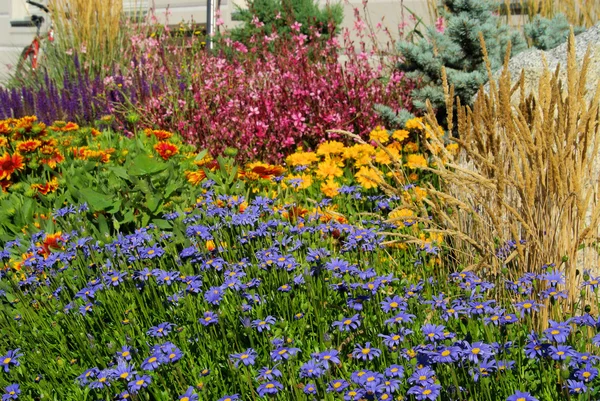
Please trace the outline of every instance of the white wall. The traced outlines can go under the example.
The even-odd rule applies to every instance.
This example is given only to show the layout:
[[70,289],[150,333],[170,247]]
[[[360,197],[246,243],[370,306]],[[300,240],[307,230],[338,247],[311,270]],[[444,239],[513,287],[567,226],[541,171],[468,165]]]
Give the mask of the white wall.
[[[10,27],[10,19],[28,19],[31,12],[40,13],[34,8],[30,6],[30,11],[25,8],[25,0],[0,0],[0,84],[7,75],[7,66],[15,64],[22,49],[31,42],[35,29],[31,28]],[[160,22],[165,22],[165,11],[169,10],[168,20],[170,25],[175,25],[182,21],[189,21],[193,19],[196,23],[204,24],[206,20],[206,6],[207,0],[124,0],[126,8],[127,4],[146,5],[155,4],[156,14]],[[398,29],[398,24],[402,23],[402,4],[417,13],[423,18],[428,19],[427,0],[368,0],[367,12],[374,27],[380,21],[395,35],[393,39],[397,39]],[[344,4],[344,18],[343,27],[351,28],[354,24],[354,7],[358,7],[364,19],[361,0],[342,0]],[[245,5],[245,0],[220,0],[222,18],[225,22],[225,26],[232,26],[236,24],[231,22],[231,13],[234,9],[235,4]],[[379,41],[384,44],[389,39],[382,33],[377,36]],[[408,12],[404,11],[404,18],[408,20]],[[328,0],[319,0],[324,5]]]

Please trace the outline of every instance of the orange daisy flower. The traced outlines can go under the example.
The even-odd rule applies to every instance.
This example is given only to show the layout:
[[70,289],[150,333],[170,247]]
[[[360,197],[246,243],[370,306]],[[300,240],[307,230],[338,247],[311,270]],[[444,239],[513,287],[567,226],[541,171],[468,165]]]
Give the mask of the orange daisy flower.
[[25,166],[23,162],[24,158],[18,153],[14,153],[12,156],[7,153],[3,153],[5,154],[0,158],[0,180],[9,180],[12,174],[17,170],[22,170]]
[[29,153],[34,151],[39,148],[42,144],[42,142],[38,140],[28,140],[20,142],[17,145],[17,150],[20,152],[25,153]]
[[164,160],[167,160],[173,156],[178,153],[179,148],[175,145],[169,142],[163,141],[160,142],[153,147]]
[[58,188],[59,185],[56,177],[54,177],[51,181],[47,182],[44,184],[33,184],[32,183],[31,188],[38,191],[38,193],[42,194],[43,195],[47,195],[48,193],[55,192]]

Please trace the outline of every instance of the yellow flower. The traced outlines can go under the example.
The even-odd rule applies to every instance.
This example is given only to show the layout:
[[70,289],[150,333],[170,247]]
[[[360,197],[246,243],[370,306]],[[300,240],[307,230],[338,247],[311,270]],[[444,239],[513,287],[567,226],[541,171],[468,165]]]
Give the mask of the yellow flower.
[[329,179],[325,182],[321,182],[321,190],[327,197],[332,198],[338,195],[339,193],[339,186],[333,179]]
[[377,188],[378,185],[382,180],[378,171],[370,167],[363,166],[355,175],[356,180],[363,188],[368,189],[373,188]]
[[412,210],[405,208],[400,209],[393,210],[389,215],[390,220],[396,220],[392,222],[398,226],[409,226],[414,224],[415,220],[410,218],[416,216]]
[[320,155],[324,155],[339,154],[343,153],[345,147],[343,143],[336,141],[328,141],[320,144],[317,149],[317,154]]
[[318,159],[317,155],[313,152],[306,152],[300,151],[290,155],[286,159],[286,163],[291,166],[297,166],[302,165],[306,166],[312,163],[317,161]]
[[376,152],[375,158],[375,162],[386,165],[391,163],[391,160],[388,154],[382,149],[378,149]]
[[370,140],[376,140],[383,144],[384,143],[388,142],[389,138],[389,135],[386,129],[378,125],[375,129],[370,132]]
[[[306,189],[310,187],[313,183],[312,176],[308,174],[303,174],[299,175],[291,175],[287,176],[285,180],[281,184],[282,188],[286,188],[291,187],[297,190]],[[295,180],[299,180],[299,185],[290,185],[290,181],[294,182]]]
[[346,148],[344,152],[344,158],[349,159],[355,159],[355,167],[360,167],[366,165],[371,161],[371,157],[375,154],[375,148],[368,144],[357,144],[349,148]]
[[408,153],[414,153],[418,151],[419,149],[418,145],[417,144],[413,142],[410,142],[405,145],[404,146],[404,151]]
[[427,160],[420,154],[409,154],[407,158],[407,163],[404,165],[412,169],[419,168],[427,167]]
[[417,117],[408,120],[405,125],[406,130],[415,129],[421,130],[422,128],[421,123],[422,125],[423,121],[422,117]]
[[8,142],[8,141],[5,137],[1,136],[0,137],[0,148],[5,147],[7,146]]
[[453,143],[448,145],[447,144],[446,149],[447,151],[452,154],[455,155],[458,153],[459,145],[455,143]]
[[418,180],[419,178],[418,174],[416,173],[411,173],[408,178],[409,178],[409,180],[413,182]]
[[331,159],[327,159],[319,164],[315,174],[320,178],[324,179],[328,179],[336,177],[341,177],[343,174],[343,170],[339,167],[337,162]]
[[392,138],[397,140],[401,142],[408,138],[410,134],[409,131],[405,130],[397,130],[393,132],[392,137]]

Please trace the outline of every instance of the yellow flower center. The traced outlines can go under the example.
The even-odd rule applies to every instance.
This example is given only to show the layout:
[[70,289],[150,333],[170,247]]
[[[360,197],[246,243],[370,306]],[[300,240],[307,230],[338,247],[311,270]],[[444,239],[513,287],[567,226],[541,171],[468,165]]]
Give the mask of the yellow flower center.
[[445,357],[446,356],[450,355],[452,353],[448,350],[445,350],[440,354]]
[[367,354],[369,354],[371,349],[369,348],[363,348],[361,352],[366,355]]
[[123,379],[126,379],[129,375],[129,373],[127,372],[123,372],[119,377]]

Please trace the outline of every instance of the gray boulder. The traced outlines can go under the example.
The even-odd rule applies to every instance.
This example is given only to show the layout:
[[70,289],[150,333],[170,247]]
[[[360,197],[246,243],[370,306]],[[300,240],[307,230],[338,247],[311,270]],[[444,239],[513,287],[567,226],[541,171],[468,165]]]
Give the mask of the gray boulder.
[[[514,84],[519,78],[522,70],[524,70],[526,94],[537,93],[539,80],[544,70],[543,56],[545,57],[549,70],[553,72],[560,63],[560,76],[565,83],[566,74],[567,54],[567,42],[561,45],[548,51],[542,51],[537,49],[533,49],[519,53],[509,61],[509,70]],[[576,58],[580,66],[589,45],[591,48],[591,62],[588,69],[587,77],[586,94],[587,100],[590,100],[594,93],[600,80],[600,22],[585,32],[580,34],[575,37],[576,49]],[[513,104],[518,104],[518,90],[513,96]],[[499,76],[501,71],[495,71],[496,80]]]

